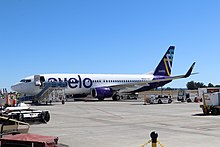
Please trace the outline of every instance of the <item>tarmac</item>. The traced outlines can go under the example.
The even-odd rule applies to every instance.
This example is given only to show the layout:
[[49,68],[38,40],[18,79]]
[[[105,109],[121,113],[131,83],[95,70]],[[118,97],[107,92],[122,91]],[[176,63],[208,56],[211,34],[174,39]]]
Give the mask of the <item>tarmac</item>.
[[[66,102],[63,106],[61,103],[55,103],[51,105],[32,106],[32,108],[36,108],[42,110],[49,110],[51,115],[51,120],[46,124],[32,124],[29,132],[37,134],[55,136],[59,137],[59,143],[73,147],[138,147],[150,140],[150,133],[155,130],[159,135],[158,140],[166,147],[205,147],[218,146],[220,135],[220,116],[215,116],[211,115],[207,116],[203,115],[202,111],[199,107],[200,103],[188,103],[174,102],[171,104],[151,104],[143,105],[143,100],[117,101],[102,101],[93,100],[89,101]],[[151,146],[149,143],[147,146]]]

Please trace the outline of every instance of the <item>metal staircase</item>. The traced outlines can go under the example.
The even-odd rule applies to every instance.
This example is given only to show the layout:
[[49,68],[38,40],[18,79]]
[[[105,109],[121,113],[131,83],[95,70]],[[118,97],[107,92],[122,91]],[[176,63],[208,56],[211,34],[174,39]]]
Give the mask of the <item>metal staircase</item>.
[[[52,98],[51,100],[51,95],[58,95],[57,99],[62,100],[62,103],[64,102],[65,96],[65,89],[67,86],[67,82],[60,81],[58,82],[43,82],[41,87],[40,85],[41,90],[42,89],[37,95],[33,96],[27,96],[19,98],[19,101],[32,101],[34,103],[44,102],[49,103],[47,102],[52,102],[52,100],[56,98],[54,96],[53,97],[53,99]],[[61,98],[62,96],[62,99]]]
[[67,82],[44,82],[43,84],[42,91],[35,96],[35,98],[39,98],[44,96],[44,94],[48,92],[48,89],[65,88],[67,87]]

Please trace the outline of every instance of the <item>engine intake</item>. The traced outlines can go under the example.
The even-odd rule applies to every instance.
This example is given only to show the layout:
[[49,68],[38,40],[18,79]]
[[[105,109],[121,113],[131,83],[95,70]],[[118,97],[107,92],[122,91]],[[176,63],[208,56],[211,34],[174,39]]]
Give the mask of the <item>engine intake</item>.
[[91,93],[92,97],[97,98],[100,100],[103,100],[105,98],[112,97],[113,96],[113,92],[112,88],[105,87],[101,87],[99,88],[95,88],[91,90]]

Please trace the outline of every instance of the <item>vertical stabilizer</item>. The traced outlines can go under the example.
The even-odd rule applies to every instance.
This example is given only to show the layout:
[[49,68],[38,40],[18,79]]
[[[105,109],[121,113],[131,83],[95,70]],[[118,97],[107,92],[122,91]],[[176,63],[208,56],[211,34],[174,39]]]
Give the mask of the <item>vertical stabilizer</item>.
[[153,75],[158,76],[170,76],[171,74],[173,59],[175,46],[170,46],[160,62],[156,68],[153,74]]

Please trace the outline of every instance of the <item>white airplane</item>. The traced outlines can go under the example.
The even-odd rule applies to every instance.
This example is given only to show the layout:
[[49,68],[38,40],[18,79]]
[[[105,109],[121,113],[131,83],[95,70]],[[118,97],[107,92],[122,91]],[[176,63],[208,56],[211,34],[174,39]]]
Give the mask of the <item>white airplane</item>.
[[182,78],[186,78],[190,76],[194,67],[195,61],[185,75],[171,76],[171,71],[173,60],[174,51],[175,47],[171,45],[156,68],[153,73],[147,74],[42,74],[35,76],[30,76],[23,79],[18,83],[12,86],[11,85],[11,89],[18,92],[26,95],[35,96],[39,94],[42,90],[42,86],[44,82],[66,82],[67,86],[65,89],[65,94],[79,97],[80,96],[86,96],[90,95],[95,98],[98,98],[98,100],[103,100],[106,98],[112,97],[113,100],[118,100],[121,94],[126,93],[133,93],[145,91],[155,88],[163,86],[168,83],[169,83],[173,80]]

